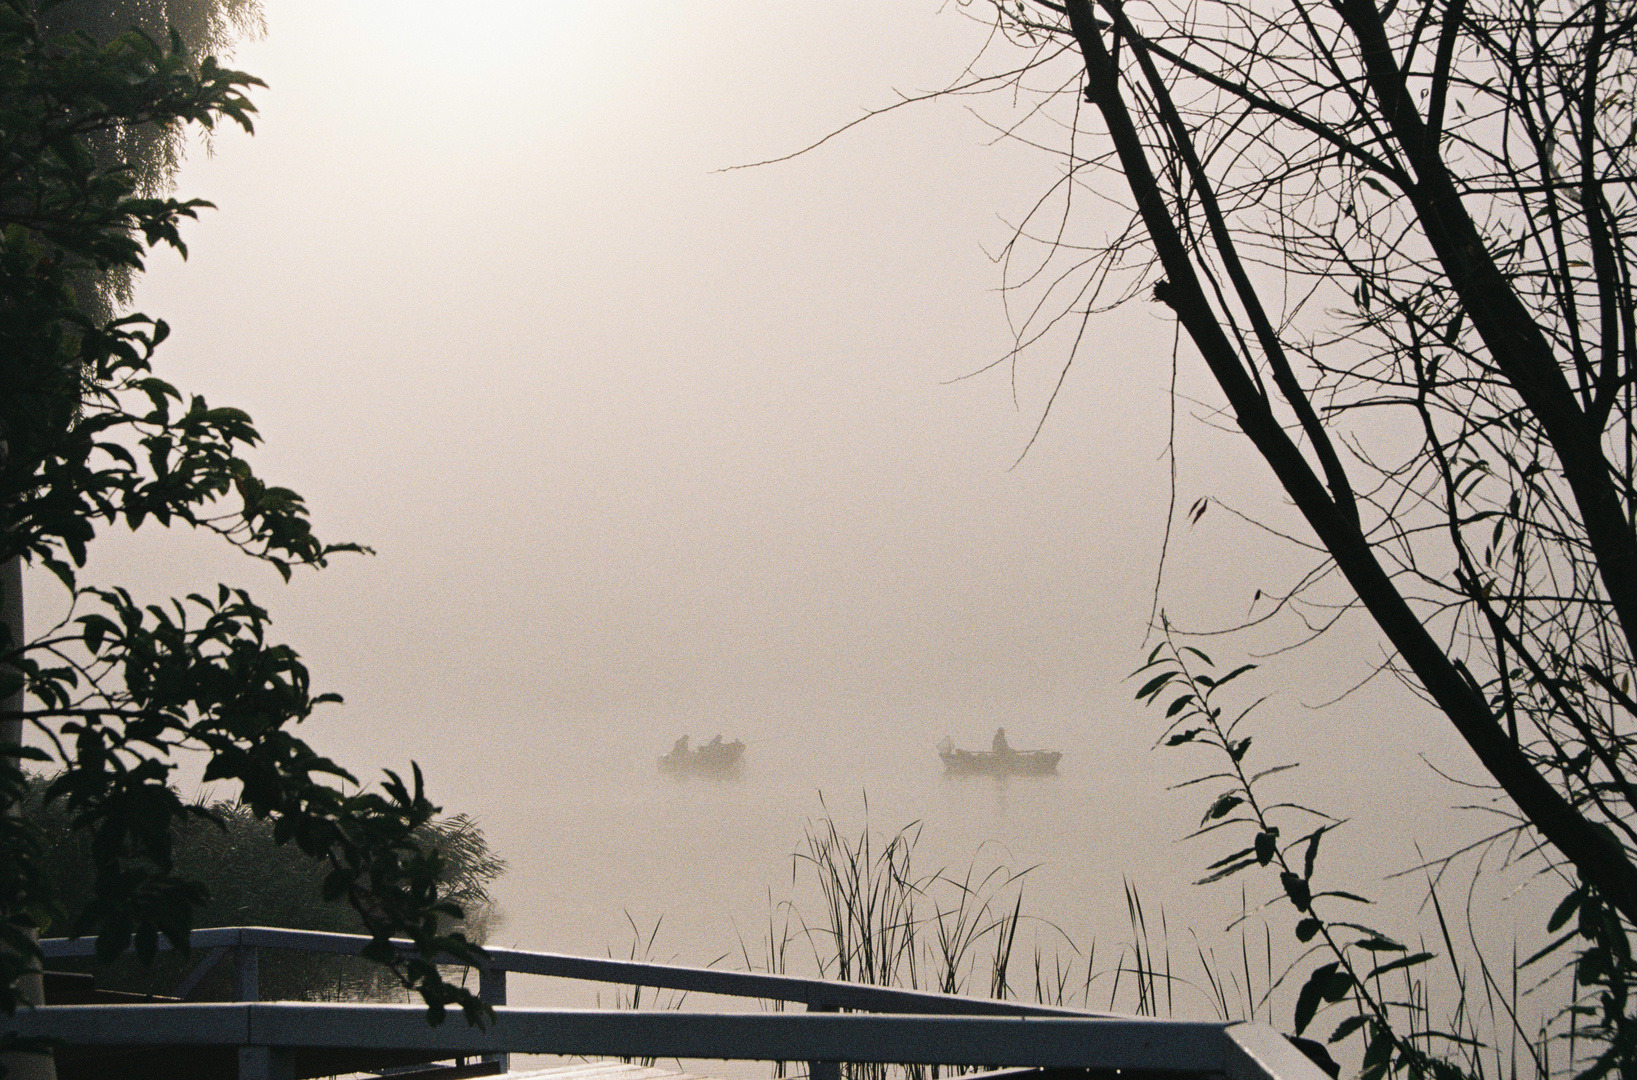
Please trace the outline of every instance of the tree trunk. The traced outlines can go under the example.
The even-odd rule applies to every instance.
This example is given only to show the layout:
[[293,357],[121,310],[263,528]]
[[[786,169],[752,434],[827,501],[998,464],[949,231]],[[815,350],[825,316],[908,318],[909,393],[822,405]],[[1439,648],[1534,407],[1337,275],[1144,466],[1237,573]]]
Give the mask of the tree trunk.
[[[10,640],[20,644],[23,640],[22,558],[15,556],[0,565],[0,621],[10,632]],[[0,1065],[4,1066],[8,1080],[56,1080],[54,1060],[50,1054],[13,1053],[0,1054]],[[43,978],[39,972],[21,978],[15,986],[23,1000],[34,1005],[44,1005]],[[23,723],[21,719],[0,720],[0,751],[20,746],[22,742]],[[9,713],[22,712],[25,694],[20,690],[0,701],[0,710]],[[10,812],[17,813],[18,807],[12,807]]]

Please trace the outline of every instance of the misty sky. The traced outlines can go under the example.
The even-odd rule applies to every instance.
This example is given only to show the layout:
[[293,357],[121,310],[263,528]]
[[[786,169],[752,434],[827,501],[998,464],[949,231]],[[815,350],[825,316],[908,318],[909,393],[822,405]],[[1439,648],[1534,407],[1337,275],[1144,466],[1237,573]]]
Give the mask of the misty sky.
[[[515,865],[523,829],[508,817],[509,792],[563,781],[563,758],[659,754],[678,733],[739,735],[786,751],[838,743],[928,757],[941,734],[977,744],[1005,722],[1019,744],[1057,744],[1081,776],[1129,777],[1180,769],[1149,754],[1159,719],[1131,704],[1165,519],[1171,322],[1142,301],[1098,321],[1037,442],[1021,461],[1059,371],[1050,352],[962,380],[1005,354],[1010,342],[992,254],[1059,169],[1051,154],[994,139],[1006,99],[945,101],[895,111],[782,165],[719,171],[794,151],[874,107],[954,81],[987,34],[958,3],[654,4],[266,0],[269,36],[240,49],[235,63],[266,80],[254,139],[227,132],[192,153],[178,191],[219,205],[187,230],[191,258],[156,257],[136,306],[173,324],[159,372],[188,390],[250,411],[268,442],[254,457],[265,476],[307,495],[322,536],[377,548],[290,585],[185,537],[116,538],[95,555],[90,581],[133,583],[153,596],[223,580],[250,584],[313,667],[318,685],[348,698],[307,736],[360,770],[421,760],[445,804],[477,813]],[[1318,715],[1304,709],[1361,679],[1381,657],[1373,636],[1360,633],[1273,666],[1271,730],[1301,756],[1330,755],[1316,782],[1349,814],[1384,789],[1451,803],[1414,752],[1469,773],[1462,751],[1403,693],[1382,687]],[[1174,534],[1164,603],[1190,626],[1224,625],[1305,564],[1305,557],[1216,511]],[[1258,463],[1183,406],[1178,504],[1211,494],[1290,522]],[[1212,643],[1233,664],[1268,637]],[[1402,836],[1379,842],[1388,862],[1413,859]],[[1216,402],[1186,364],[1183,390]],[[1364,796],[1325,777],[1383,785]]]

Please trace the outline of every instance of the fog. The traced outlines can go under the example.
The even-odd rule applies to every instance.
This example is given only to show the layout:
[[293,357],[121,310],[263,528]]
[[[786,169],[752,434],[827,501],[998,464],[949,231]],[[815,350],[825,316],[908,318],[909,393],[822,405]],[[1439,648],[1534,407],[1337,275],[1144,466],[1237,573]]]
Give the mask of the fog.
[[[265,80],[254,138],[225,131],[191,151],[178,192],[218,204],[186,232],[190,259],[156,256],[135,305],[173,325],[158,370],[185,390],[250,411],[266,439],[257,468],[308,497],[321,535],[375,548],[288,584],[193,537],[158,534],[107,539],[86,578],[158,596],[223,580],[250,585],[325,688],[345,695],[304,733],[365,777],[418,760],[445,808],[475,815],[512,868],[501,884],[502,940],[527,947],[624,952],[625,919],[671,919],[669,956],[700,963],[726,951],[790,877],[788,854],[824,801],[850,824],[925,821],[929,860],[965,863],[987,842],[1015,865],[1041,863],[1031,904],[1078,934],[1120,935],[1127,877],[1211,934],[1240,897],[1187,888],[1219,850],[1176,843],[1198,817],[1202,794],[1166,790],[1203,764],[1152,746],[1164,723],[1135,704],[1129,674],[1143,659],[1168,508],[1172,327],[1162,308],[1140,301],[1100,319],[1041,425],[1063,357],[1045,350],[983,372],[1011,346],[993,254],[1058,170],[1054,156],[994,137],[1006,100],[950,100],[894,110],[784,163],[731,169],[797,151],[864,112],[954,81],[987,35],[958,3],[466,4],[267,0],[268,36],[241,48],[234,63]],[[1409,693],[1381,681],[1321,711],[1383,658],[1368,628],[1345,624],[1332,639],[1268,663],[1246,695],[1271,694],[1256,735],[1270,757],[1305,761],[1292,790],[1353,821],[1336,846],[1345,874],[1381,894],[1381,876],[1480,827],[1441,808],[1469,800],[1430,768],[1473,777],[1467,754]],[[1308,555],[1218,510],[1173,528],[1161,602],[1184,626],[1223,627],[1307,565]],[[1184,349],[1176,491],[1179,511],[1207,494],[1301,529],[1239,440],[1200,419],[1216,401]],[[1058,781],[1007,788],[945,782],[932,747],[945,734],[978,747],[1003,723],[1016,743],[1064,750]],[[665,784],[653,762],[682,733],[745,739],[746,777],[736,785]],[[1229,665],[1295,637],[1289,625],[1202,643]],[[35,611],[60,603],[50,581],[34,577]]]

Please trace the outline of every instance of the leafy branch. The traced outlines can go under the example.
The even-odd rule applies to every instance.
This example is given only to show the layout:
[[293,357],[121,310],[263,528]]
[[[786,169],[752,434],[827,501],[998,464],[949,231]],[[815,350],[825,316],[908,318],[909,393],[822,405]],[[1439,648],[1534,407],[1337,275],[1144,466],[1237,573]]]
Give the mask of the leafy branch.
[[[1325,1040],[1333,1046],[1356,1036],[1362,1042],[1362,1080],[1381,1080],[1390,1070],[1416,1079],[1458,1080],[1474,1074],[1433,1050],[1434,1044],[1465,1046],[1474,1041],[1460,1032],[1435,1030],[1420,1017],[1396,1018],[1394,1010],[1413,1012],[1414,993],[1397,1002],[1382,987],[1385,976],[1409,979],[1415,970],[1438,957],[1433,951],[1414,949],[1353,918],[1334,916],[1335,904],[1370,904],[1369,899],[1349,891],[1316,887],[1315,876],[1322,838],[1345,822],[1299,803],[1266,800],[1264,780],[1298,766],[1289,762],[1256,769],[1250,765],[1252,736],[1243,733],[1246,720],[1265,698],[1230,714],[1221,703],[1224,689],[1257,667],[1247,663],[1217,677],[1211,657],[1193,645],[1178,645],[1167,623],[1164,637],[1133,676],[1145,677],[1136,698],[1154,706],[1165,700],[1167,725],[1158,743],[1167,747],[1198,746],[1211,750],[1222,765],[1179,786],[1218,782],[1226,785],[1211,799],[1192,838],[1225,830],[1249,832],[1250,843],[1212,862],[1198,885],[1211,884],[1255,868],[1277,874],[1280,891],[1270,903],[1287,902],[1298,916],[1293,935],[1304,950],[1287,972],[1316,955],[1322,962],[1307,974],[1292,1011],[1294,1033],[1301,1037],[1320,1013],[1340,1004],[1353,1006]],[[1318,824],[1287,841],[1279,823],[1293,816]]]
[[[444,887],[445,860],[424,830],[437,812],[416,766],[407,781],[389,770],[379,791],[358,790],[354,776],[295,736],[292,728],[338,696],[316,692],[296,651],[268,637],[269,616],[244,590],[226,587],[162,604],[141,604],[122,588],[83,587],[77,577],[99,528],[185,525],[206,531],[289,578],[293,566],[323,567],[331,555],[368,549],[320,541],[299,493],[261,480],[244,455],[261,440],[248,414],[185,395],[153,372],[153,356],[170,332],[164,321],[139,314],[106,319],[100,299],[104,282],[143,270],[148,250],[164,244],[187,256],[180,227],[210,203],[139,195],[137,165],[94,151],[98,136],[232,123],[250,132],[255,109],[247,95],[261,80],[186,53],[173,30],[167,45],[136,29],[101,43],[84,34],[45,36],[31,0],[0,0],[0,471],[0,566],[23,560],[53,571],[75,599],[69,619],[31,640],[17,625],[0,625],[0,701],[23,699],[0,719],[28,723],[45,747],[0,744],[0,1010],[16,1008],[18,978],[41,959],[33,936],[47,925],[96,936],[98,956],[106,961],[129,947],[151,962],[162,936],[182,951],[207,889],[176,869],[172,839],[190,819],[222,824],[218,811],[184,802],[169,782],[181,756],[204,756],[204,780],[234,783],[251,814],[273,822],[273,835],[326,866],[322,898],[348,903],[373,939],[365,951],[426,1001],[433,1024],[454,1004],[475,1024],[493,1013],[475,994],[440,977],[437,961],[482,962],[482,950],[448,925],[463,913]],[[9,812],[26,794],[25,760],[55,772],[44,792],[90,840],[96,875],[91,899],[68,911],[47,871],[39,829]],[[398,936],[414,943],[406,957],[392,945]]]

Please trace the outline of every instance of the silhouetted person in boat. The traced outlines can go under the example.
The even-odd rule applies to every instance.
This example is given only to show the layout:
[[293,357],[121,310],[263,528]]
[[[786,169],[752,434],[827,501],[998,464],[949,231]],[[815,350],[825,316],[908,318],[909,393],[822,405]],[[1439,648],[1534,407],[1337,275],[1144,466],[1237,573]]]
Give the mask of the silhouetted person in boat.
[[992,741],[992,749],[994,754],[999,755],[1009,755],[1013,752],[1007,740],[1003,726],[997,729]]
[[685,734],[674,743],[670,756],[676,759],[680,759],[686,757],[689,752],[689,736]]
[[723,736],[719,733],[713,737],[713,738],[708,745],[709,748],[721,748],[723,741]]

